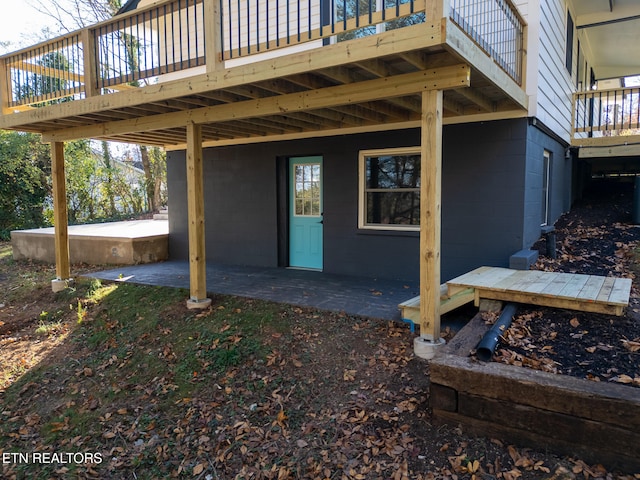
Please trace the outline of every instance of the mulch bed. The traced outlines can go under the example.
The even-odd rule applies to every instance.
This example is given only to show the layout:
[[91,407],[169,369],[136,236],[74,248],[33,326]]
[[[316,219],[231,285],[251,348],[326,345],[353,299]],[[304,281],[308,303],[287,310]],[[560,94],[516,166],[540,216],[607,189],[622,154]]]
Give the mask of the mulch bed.
[[557,259],[546,257],[547,245],[543,238],[532,248],[540,250],[540,258],[533,268],[540,270],[633,278],[633,284],[630,303],[622,317],[541,307],[521,306],[511,326],[504,334],[493,360],[544,371],[584,378],[595,381],[612,381],[640,388],[640,301],[636,273],[638,269],[638,247],[640,240],[640,227],[632,225],[633,197],[633,183],[621,181],[604,180],[593,184],[583,199],[577,202],[569,213],[562,216],[555,224],[557,239]]

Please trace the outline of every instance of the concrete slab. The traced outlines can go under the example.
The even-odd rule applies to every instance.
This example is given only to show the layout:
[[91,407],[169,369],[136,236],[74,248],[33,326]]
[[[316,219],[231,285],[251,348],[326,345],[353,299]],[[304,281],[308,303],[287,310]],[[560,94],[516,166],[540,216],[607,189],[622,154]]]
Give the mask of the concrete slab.
[[[68,226],[71,262],[99,265],[107,264],[128,265],[161,261],[168,259],[168,220],[136,220],[84,225]],[[54,227],[38,229],[12,231],[11,235],[14,259],[19,260],[29,259],[55,264]]]

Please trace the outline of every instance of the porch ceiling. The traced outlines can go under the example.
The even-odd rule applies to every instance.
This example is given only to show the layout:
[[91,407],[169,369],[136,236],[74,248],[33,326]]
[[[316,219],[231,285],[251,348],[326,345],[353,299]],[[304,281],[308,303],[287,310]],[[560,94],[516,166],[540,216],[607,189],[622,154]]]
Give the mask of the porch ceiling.
[[593,60],[593,66],[597,79],[616,78],[633,75],[640,74],[640,50],[638,46],[640,42],[640,13],[638,7],[638,0],[579,0],[574,2],[576,16],[575,23],[577,28],[584,31],[588,43],[587,47],[591,52]]
[[[522,115],[526,114],[526,96],[514,99],[512,92],[522,90],[513,81],[511,89],[497,86],[507,77],[485,54],[473,56],[477,49],[468,38],[456,37],[456,49],[443,45],[411,44],[411,27],[377,36],[375,46],[370,39],[357,39],[346,45],[332,45],[287,59],[270,60],[127,91],[5,115],[0,118],[0,128],[42,133],[44,141],[65,141],[80,138],[92,138],[162,146],[169,149],[184,148],[186,140],[186,124],[190,122],[202,123],[203,145],[250,142],[418,126],[421,112],[421,91],[432,88],[444,88],[444,118],[455,121]],[[314,56],[334,55],[335,62],[314,60]],[[358,52],[358,46],[369,50],[369,55]],[[452,25],[450,35],[459,35]],[[275,65],[280,65],[281,74],[275,71]],[[309,65],[322,65],[312,69]]]

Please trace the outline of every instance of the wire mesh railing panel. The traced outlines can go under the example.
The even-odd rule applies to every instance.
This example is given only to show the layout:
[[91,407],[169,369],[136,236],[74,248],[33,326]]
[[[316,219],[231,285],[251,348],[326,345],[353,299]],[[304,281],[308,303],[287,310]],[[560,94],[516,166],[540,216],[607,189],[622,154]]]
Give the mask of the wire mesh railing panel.
[[510,76],[520,85],[522,84],[524,40],[524,25],[515,8],[508,0],[451,0],[451,19],[472,39]]

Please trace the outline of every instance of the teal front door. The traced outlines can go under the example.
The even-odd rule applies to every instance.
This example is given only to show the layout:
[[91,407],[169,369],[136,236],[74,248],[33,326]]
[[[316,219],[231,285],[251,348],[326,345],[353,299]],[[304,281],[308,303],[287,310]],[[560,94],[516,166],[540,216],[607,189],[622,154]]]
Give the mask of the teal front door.
[[322,157],[297,157],[289,159],[290,192],[289,197],[289,267],[323,270],[323,226],[322,169]]

